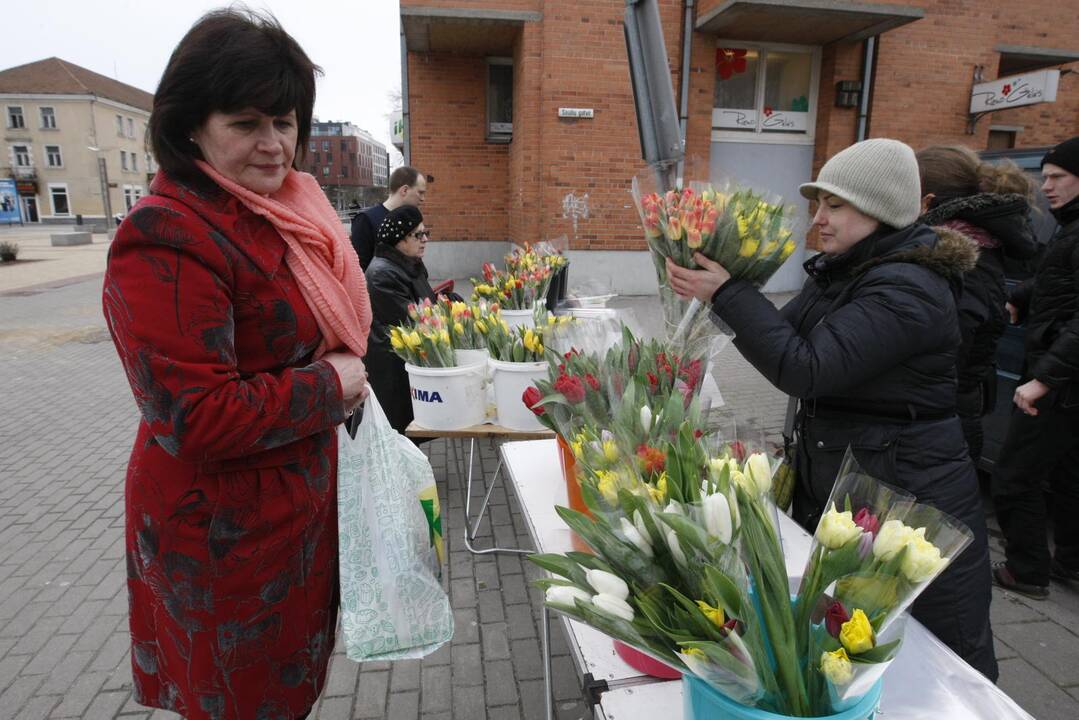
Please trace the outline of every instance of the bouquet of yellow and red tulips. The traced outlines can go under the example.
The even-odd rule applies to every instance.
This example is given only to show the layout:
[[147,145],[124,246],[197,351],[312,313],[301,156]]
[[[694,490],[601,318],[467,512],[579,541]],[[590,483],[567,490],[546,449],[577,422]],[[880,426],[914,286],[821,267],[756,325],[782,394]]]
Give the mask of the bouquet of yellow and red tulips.
[[568,259],[561,252],[557,250],[549,243],[544,243],[534,246],[526,242],[523,246],[517,247],[509,254],[505,256],[506,267],[509,273],[514,274],[522,272],[530,272],[542,267],[549,268],[553,273],[568,265]]
[[488,329],[494,323],[501,322],[500,307],[498,303],[493,303],[483,300],[473,303],[466,303],[442,297],[433,309],[446,319],[452,345],[457,350],[486,349]]
[[667,284],[666,257],[683,267],[697,268],[692,256],[697,252],[723,265],[734,279],[742,279],[759,286],[767,281],[793,253],[797,246],[792,236],[792,208],[777,202],[771,202],[762,194],[748,188],[727,186],[718,189],[710,185],[641,195],[635,179],[634,195],[661,285]]
[[505,271],[497,269],[490,263],[484,263],[482,280],[473,277],[473,301],[485,299],[491,302],[497,302],[504,310],[526,310],[534,307],[537,300],[545,297],[553,274],[552,268],[541,263],[530,269],[520,268],[515,271]]
[[409,364],[421,367],[450,367],[456,365],[455,353],[445,321],[438,315],[422,318],[419,323],[390,327],[390,344],[395,353]]

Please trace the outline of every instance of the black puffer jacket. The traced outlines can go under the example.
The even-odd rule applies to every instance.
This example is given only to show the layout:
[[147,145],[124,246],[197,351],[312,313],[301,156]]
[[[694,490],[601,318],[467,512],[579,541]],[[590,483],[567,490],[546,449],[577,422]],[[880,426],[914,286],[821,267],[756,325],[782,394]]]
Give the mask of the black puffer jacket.
[[[995,384],[995,358],[998,344],[1007,322],[1004,259],[1028,260],[1037,253],[1037,243],[1030,221],[1030,206],[1022,195],[983,193],[947,201],[931,209],[920,218],[920,222],[974,235],[978,230],[996,242],[997,247],[981,246],[976,267],[965,275],[962,295],[958,306],[960,329],[962,339],[957,358],[958,390],[960,397],[977,393],[987,405]],[[992,407],[981,407],[975,414],[980,415],[990,411]]]
[[436,297],[428,281],[428,273],[421,259],[406,256],[393,247],[379,242],[374,248],[374,257],[366,271],[366,278],[373,314],[368,353],[365,358],[370,384],[393,427],[402,433],[413,418],[408,378],[403,361],[391,350],[389,339],[389,328],[403,322],[408,318],[408,305],[428,298],[434,301]]
[[902,230],[880,230],[840,256],[817,255],[805,263],[810,277],[801,293],[779,312],[751,285],[734,282],[726,284],[714,298],[713,309],[736,332],[735,344],[746,358],[781,391],[803,400],[800,418],[798,518],[811,527],[829,492],[848,444],[852,446],[864,469],[882,480],[908,487],[964,478],[970,466],[961,434],[944,445],[937,425],[953,423],[956,394],[955,358],[960,339],[955,300],[961,289],[961,276],[976,263],[976,250],[963,236],[949,235],[942,239],[926,225],[913,225]]
[[1035,275],[1012,293],[1011,301],[1019,311],[1019,319],[1024,322],[1026,333],[1025,379],[1032,378],[1040,380],[1052,389],[1050,395],[1039,404],[1055,406],[1062,409],[1079,411],[1079,197],[1054,212],[1061,226],[1044,253]]
[[901,230],[879,230],[840,256],[817,255],[804,264],[810,276],[800,294],[779,311],[749,283],[728,281],[713,298],[713,311],[736,332],[735,346],[778,389],[801,399],[797,430],[798,456],[795,516],[806,527],[813,529],[849,445],[864,472],[907,491],[957,518],[973,530],[975,541],[914,605],[915,616],[956,652],[991,679],[997,676],[988,613],[990,598],[987,535],[975,473],[954,408],[956,399],[955,361],[960,339],[956,307],[963,277],[976,263],[976,250],[965,238],[950,233],[940,237],[926,225],[916,224]]

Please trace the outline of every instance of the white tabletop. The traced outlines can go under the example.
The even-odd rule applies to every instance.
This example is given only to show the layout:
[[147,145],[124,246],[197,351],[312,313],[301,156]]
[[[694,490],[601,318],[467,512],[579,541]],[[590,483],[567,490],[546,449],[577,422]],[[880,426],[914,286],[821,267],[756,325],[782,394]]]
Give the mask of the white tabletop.
[[[986,718],[1032,720],[1017,704],[939,641],[913,618],[907,625],[906,637],[899,653],[885,674],[880,716],[893,720],[920,720],[927,717],[978,720]],[[601,703],[594,708],[597,716],[612,720],[647,717],[654,712],[670,718],[682,718],[682,684],[678,681],[662,681],[642,675],[615,656],[609,637],[575,621],[567,621],[572,652],[579,671],[607,681],[612,689],[601,696]],[[555,440],[504,443],[502,450],[505,466],[515,489],[538,552],[554,553],[573,551],[572,534],[553,508],[568,503]],[[810,550],[810,536],[791,519],[780,514],[780,529],[789,570],[800,574]]]

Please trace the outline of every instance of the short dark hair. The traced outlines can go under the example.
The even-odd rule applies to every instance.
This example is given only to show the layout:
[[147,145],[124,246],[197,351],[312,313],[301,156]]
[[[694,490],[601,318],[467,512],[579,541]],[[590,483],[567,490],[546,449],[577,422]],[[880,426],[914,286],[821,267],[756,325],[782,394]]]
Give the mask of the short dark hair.
[[391,194],[395,192],[403,186],[412,186],[416,184],[420,174],[418,170],[413,167],[407,166],[403,166],[395,169],[390,175],[388,188]]
[[280,116],[296,110],[298,136],[294,168],[301,161],[310,135],[315,94],[315,76],[322,72],[272,15],[230,8],[209,12],[196,22],[173,51],[155,94],[148,129],[148,140],[158,164],[167,174],[195,180],[201,175],[193,162],[202,155],[189,136],[214,112],[236,112],[250,107],[271,116]]

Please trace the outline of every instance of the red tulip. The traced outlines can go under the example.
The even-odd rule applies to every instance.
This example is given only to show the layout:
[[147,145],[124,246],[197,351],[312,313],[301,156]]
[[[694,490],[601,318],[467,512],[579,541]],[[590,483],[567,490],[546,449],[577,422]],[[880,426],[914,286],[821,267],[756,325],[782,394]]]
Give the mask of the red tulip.
[[850,619],[849,614],[840,602],[834,601],[828,608],[825,615],[825,621],[827,632],[832,636],[838,638],[842,625]]
[[543,394],[534,386],[527,387],[522,395],[522,400],[526,406],[534,412],[537,416],[541,416],[545,414],[545,409],[541,406],[536,406],[543,398]]
[[853,520],[854,524],[860,527],[866,532],[871,534],[875,537],[880,527],[880,523],[879,518],[871,513],[868,508],[864,507],[854,515]]

